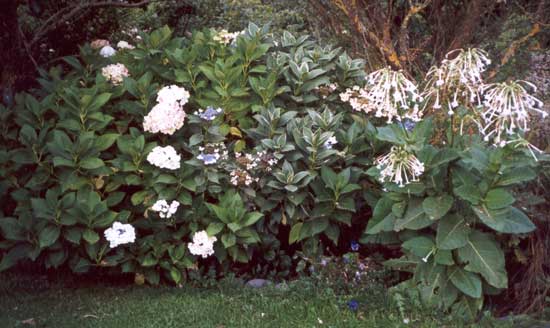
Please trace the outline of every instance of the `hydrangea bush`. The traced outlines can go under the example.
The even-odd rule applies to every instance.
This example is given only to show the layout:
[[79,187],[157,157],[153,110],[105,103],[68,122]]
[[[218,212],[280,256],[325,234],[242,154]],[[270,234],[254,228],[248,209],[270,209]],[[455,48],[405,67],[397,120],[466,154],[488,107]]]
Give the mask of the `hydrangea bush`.
[[[213,269],[221,275],[229,271],[286,275],[292,270],[289,244],[307,256],[318,256],[324,249],[351,242],[342,238],[343,230],[365,230],[362,243],[399,243],[405,255],[386,264],[415,273],[405,285],[418,287],[425,302],[465,310],[481,308],[484,294],[493,294],[507,287],[504,250],[535,227],[514,204],[511,186],[536,177],[537,162],[546,158],[522,137],[531,110],[536,112],[538,103],[519,82],[485,85],[481,76],[489,62],[484,52],[476,49],[458,51],[433,70],[420,85],[402,73],[385,68],[365,76],[363,61],[352,59],[339,48],[321,47],[306,36],[298,38],[287,32],[277,37],[251,23],[245,31],[231,33],[209,29],[195,32],[190,38],[174,38],[166,27],[141,36],[137,44],[121,44],[116,51],[103,40],[82,47],[80,57],[64,58],[71,70],[42,72],[41,88],[18,96],[16,109],[2,108],[0,165],[4,178],[0,185],[0,196],[5,204],[0,222],[1,271],[26,258],[53,269],[67,264],[75,273],[98,268],[134,273],[154,284],[166,279],[179,285],[193,272]],[[364,218],[372,207],[372,219]]]

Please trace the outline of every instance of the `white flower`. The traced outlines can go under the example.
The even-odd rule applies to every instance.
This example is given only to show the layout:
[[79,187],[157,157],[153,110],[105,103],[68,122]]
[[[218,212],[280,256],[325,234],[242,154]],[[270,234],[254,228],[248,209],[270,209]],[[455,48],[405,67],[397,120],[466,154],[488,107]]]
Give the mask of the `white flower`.
[[416,85],[411,81],[407,79],[401,71],[393,71],[389,66],[369,74],[366,78],[367,84],[362,90],[358,85],[340,94],[340,99],[345,102],[349,102],[353,109],[357,111],[362,111],[366,113],[375,112],[375,117],[386,117],[390,124],[395,117],[399,121],[404,118],[408,118],[414,121],[420,121],[422,114],[417,106],[410,106],[410,103],[415,103],[422,100],[421,96],[417,91]]
[[213,243],[218,240],[215,236],[209,237],[205,230],[204,231],[196,232],[193,236],[193,243],[188,243],[188,247],[191,253],[191,254],[201,256],[204,258],[214,254]]
[[543,104],[540,100],[530,95],[525,89],[521,83],[534,87],[531,83],[524,81],[516,81],[512,82],[507,82],[490,84],[485,87],[486,92],[484,98],[484,110],[482,114],[483,120],[481,131],[485,136],[485,140],[492,138],[495,144],[500,144],[504,137],[503,133],[510,135],[520,130],[525,131],[529,130],[530,112],[539,113],[543,119],[549,114],[540,109]]
[[184,88],[176,85],[171,85],[162,88],[157,94],[157,103],[177,104],[181,106],[185,105],[188,101],[190,95],[188,91]]
[[164,168],[172,170],[180,169],[180,163],[181,157],[172,146],[168,146],[164,147],[157,146],[147,155],[147,161],[151,164],[156,166],[160,168]]
[[116,50],[110,46],[108,45],[101,48],[100,53],[101,56],[106,58],[109,57],[110,57],[116,54]]
[[238,36],[245,33],[244,30],[240,32],[236,32],[230,33],[226,30],[222,29],[213,36],[213,40],[221,43],[225,45],[232,43]]
[[117,44],[117,48],[122,49],[127,49],[131,50],[136,48],[135,47],[127,42],[125,41],[119,41]]
[[129,73],[127,69],[124,65],[125,64],[118,63],[116,64],[112,64],[102,68],[102,75],[109,81],[114,85],[119,85],[123,82],[123,78],[129,76]]
[[379,180],[382,182],[391,181],[397,184],[401,187],[411,182],[418,181],[419,176],[423,175],[424,169],[424,164],[417,159],[414,155],[406,150],[402,147],[392,146],[390,153],[389,153],[376,159],[377,168],[381,169]]
[[168,204],[166,200],[162,199],[160,199],[153,205],[151,209],[156,212],[159,212],[159,216],[162,218],[169,218],[176,213],[180,203],[174,200],[170,205]]
[[92,41],[90,45],[92,49],[99,49],[110,45],[110,42],[107,40],[101,39],[97,39],[93,41]]
[[132,243],[135,242],[135,230],[133,226],[129,224],[123,224],[119,222],[114,222],[111,228],[106,229],[104,233],[105,238],[110,242],[110,248],[114,248],[122,244]]
[[154,106],[147,116],[145,116],[143,126],[145,131],[153,133],[157,133],[159,132],[164,134],[171,135],[183,126],[186,114],[180,105],[173,103],[161,102]]
[[333,145],[337,144],[337,141],[335,137],[333,136],[332,135],[324,144],[324,148],[328,149],[332,149]]

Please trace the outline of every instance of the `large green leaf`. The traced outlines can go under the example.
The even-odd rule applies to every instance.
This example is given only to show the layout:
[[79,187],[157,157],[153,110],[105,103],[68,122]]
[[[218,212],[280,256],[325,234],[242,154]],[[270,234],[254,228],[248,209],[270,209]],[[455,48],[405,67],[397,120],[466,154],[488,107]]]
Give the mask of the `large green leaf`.
[[498,189],[493,189],[488,192],[485,198],[485,202],[486,206],[490,209],[498,209],[507,207],[511,205],[515,202],[515,198],[507,191],[501,188],[496,188]]
[[485,206],[476,206],[472,208],[480,220],[489,227],[499,232],[515,234],[532,232],[535,228],[535,226],[523,212],[514,207],[508,206],[510,207],[494,210],[487,209]]
[[57,226],[52,225],[48,225],[40,232],[39,237],[39,244],[41,248],[44,248],[50,246],[56,242],[59,236],[61,231],[59,227]]
[[500,247],[491,234],[474,231],[470,235],[467,244],[463,247],[458,249],[458,257],[467,264],[464,269],[468,271],[480,273],[490,285],[499,288],[507,288],[508,283],[507,274],[505,268],[505,261],[504,254]]
[[426,227],[432,225],[433,221],[429,219],[424,210],[422,206],[422,199],[411,199],[408,204],[407,209],[402,219],[396,220],[394,228],[395,231],[400,231],[404,229],[418,230]]
[[408,250],[415,255],[423,258],[429,254],[433,250],[435,245],[432,239],[424,236],[420,236],[418,237],[412,238],[404,242],[402,245],[403,248]]
[[466,245],[468,240],[468,236],[470,232],[470,228],[466,224],[465,218],[455,215],[448,215],[439,221],[436,237],[436,241],[438,248],[445,250],[450,250],[462,247]]
[[424,211],[428,216],[431,220],[435,220],[439,219],[445,215],[451,208],[454,200],[452,196],[446,195],[442,195],[437,197],[428,197],[424,200],[422,204]]
[[450,279],[454,286],[467,295],[476,298],[480,298],[482,290],[482,282],[480,278],[476,273],[468,272],[457,266],[455,266],[448,271],[448,275]]
[[498,181],[497,186],[506,186],[523,182],[528,181],[533,179],[537,176],[535,172],[531,168],[525,167],[520,168],[516,168],[502,175]]

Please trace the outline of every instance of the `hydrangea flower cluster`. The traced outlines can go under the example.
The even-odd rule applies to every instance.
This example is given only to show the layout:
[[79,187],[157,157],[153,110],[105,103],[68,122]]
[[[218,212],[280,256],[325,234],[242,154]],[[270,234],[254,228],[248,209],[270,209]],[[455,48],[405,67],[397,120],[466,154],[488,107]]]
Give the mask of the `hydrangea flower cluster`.
[[153,211],[158,212],[160,217],[163,218],[169,218],[176,213],[178,208],[180,204],[179,202],[174,200],[169,205],[166,200],[162,199],[156,201],[154,205],[151,208]]
[[92,49],[100,49],[106,46],[110,46],[110,42],[108,40],[102,39],[96,39],[91,42],[90,45]]
[[514,81],[512,82],[507,82],[490,84],[485,87],[486,91],[484,95],[484,103],[485,107],[482,116],[484,123],[481,131],[485,136],[486,142],[492,138],[495,144],[503,147],[506,143],[502,136],[503,133],[511,135],[520,130],[529,131],[528,122],[530,119],[530,111],[540,114],[544,120],[549,114],[540,109],[543,105],[542,101],[529,94],[522,84],[529,86],[536,90],[535,86],[529,82],[525,81]]
[[123,82],[123,78],[129,76],[129,74],[128,70],[125,66],[124,64],[118,63],[116,64],[112,64],[102,68],[102,75],[109,81],[114,85],[119,85]]
[[382,182],[391,181],[397,184],[401,187],[411,182],[418,181],[419,176],[423,175],[424,169],[424,164],[417,159],[415,155],[406,150],[402,147],[393,146],[388,154],[378,157],[375,162],[378,169],[381,169],[379,180]]
[[114,248],[120,245],[135,242],[136,235],[135,234],[135,230],[133,226],[129,224],[123,224],[119,222],[114,222],[111,228],[109,228],[104,231],[104,235],[107,240],[110,244],[109,243],[110,248]]
[[445,57],[448,58],[458,51],[459,52],[454,59],[444,59],[439,67],[434,66],[428,72],[426,77],[427,82],[423,96],[430,101],[426,103],[432,103],[433,109],[442,109],[442,104],[447,103],[449,116],[453,114],[453,110],[461,104],[465,106],[474,105],[472,106],[481,105],[482,100],[481,95],[483,88],[483,83],[482,74],[491,63],[485,51],[473,48],[465,50],[461,49],[449,52]]
[[211,106],[207,106],[206,110],[200,109],[199,110],[194,112],[194,116],[195,115],[199,116],[202,119],[206,121],[211,121],[221,114],[222,114],[223,110],[222,108],[215,108]]
[[218,240],[215,236],[209,237],[206,231],[200,231],[193,234],[193,243],[188,243],[188,247],[191,253],[191,254],[200,256],[204,258],[214,254],[213,244]]
[[180,168],[181,157],[172,146],[160,147],[162,146],[157,146],[147,155],[147,161],[151,164],[160,168],[164,168],[172,170],[176,170]]
[[336,83],[329,83],[331,84],[316,87],[315,90],[321,95],[322,99],[325,99],[331,94],[338,89],[338,84]]
[[236,186],[249,186],[254,182],[258,182],[260,179],[253,174],[256,170],[260,170],[264,172],[271,172],[272,167],[276,165],[278,161],[273,155],[268,153],[265,151],[261,151],[254,154],[249,154],[235,153],[235,163],[239,166],[230,172],[230,183]]
[[186,104],[189,98],[189,94],[183,87],[179,87],[175,85],[171,85],[163,88],[157,93],[157,100],[158,104],[154,106],[147,116],[144,119],[144,130],[153,133],[159,132],[164,134],[171,135],[183,126],[186,115],[183,109],[183,105]]
[[228,157],[228,152],[226,146],[222,141],[218,143],[209,143],[204,146],[199,147],[200,154],[196,158],[201,161],[206,165],[210,165],[215,164],[220,160],[226,160]]
[[136,48],[134,46],[130,44],[126,41],[125,41],[122,40],[117,43],[117,48],[123,50],[121,49],[126,49],[131,50]]
[[400,71],[393,71],[389,66],[369,74],[366,78],[368,84],[363,88],[356,86],[346,89],[346,91],[340,94],[340,99],[344,102],[348,102],[354,110],[369,113],[374,111],[376,117],[386,117],[390,124],[395,117],[399,121],[404,118],[408,118],[414,121],[419,121],[422,115],[416,102],[423,101],[422,96],[418,93],[416,85],[411,81]]
[[254,177],[252,177],[248,171],[241,169],[238,168],[233,170],[230,173],[230,183],[235,186],[248,186],[254,182],[258,182],[260,178]]
[[109,45],[105,45],[107,46],[102,47],[99,53],[101,56],[107,58],[115,55],[116,54],[116,50]]
[[227,30],[223,29],[219,31],[213,36],[213,40],[223,44],[226,45],[232,43],[239,35],[244,34],[244,31],[229,33]]
[[337,144],[337,141],[335,137],[333,136],[332,136],[323,144],[325,145],[323,145],[325,149],[332,149],[333,147],[333,145]]

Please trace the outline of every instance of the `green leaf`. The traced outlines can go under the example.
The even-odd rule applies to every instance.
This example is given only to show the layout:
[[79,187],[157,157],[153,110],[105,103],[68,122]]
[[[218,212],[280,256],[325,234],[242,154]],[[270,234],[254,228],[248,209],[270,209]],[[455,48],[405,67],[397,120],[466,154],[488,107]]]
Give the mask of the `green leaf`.
[[400,231],[404,229],[419,230],[426,227],[431,225],[433,223],[424,212],[421,199],[416,198],[409,201],[407,209],[402,219],[396,220],[394,228],[395,231]]
[[102,93],[94,98],[90,105],[88,107],[88,111],[91,112],[97,111],[99,109],[108,102],[112,94],[108,93]]
[[468,236],[470,232],[470,228],[466,224],[465,218],[455,215],[448,215],[439,221],[436,237],[437,248],[445,250],[450,250],[462,247],[466,245],[468,240]]
[[226,233],[222,235],[221,240],[225,248],[228,248],[234,246],[236,243],[236,238],[234,234],[232,233]]
[[299,240],[300,234],[303,224],[304,223],[300,222],[298,223],[297,223],[293,226],[292,227],[289,234],[289,244],[292,244]]
[[145,191],[140,191],[133,194],[131,198],[131,204],[135,206],[140,204],[143,203],[144,200],[147,195],[147,191],[143,190]]
[[485,203],[489,209],[498,209],[507,207],[511,205],[515,202],[515,199],[507,190],[500,188],[496,189],[493,189],[488,192],[485,198]]
[[404,242],[402,245],[403,248],[408,250],[415,255],[419,257],[426,257],[434,248],[434,242],[430,238],[423,236],[412,238]]
[[213,236],[217,234],[222,231],[225,226],[225,224],[220,222],[212,222],[214,223],[210,223],[206,230],[206,231],[209,236]]
[[244,221],[243,226],[249,226],[255,224],[262,216],[263,218],[263,214],[258,212],[250,212],[252,213],[247,213],[244,218]]
[[455,264],[452,253],[452,251],[446,250],[438,249],[435,254],[434,259],[435,263],[443,265],[447,265],[447,266]]
[[422,204],[424,212],[426,213],[431,220],[436,220],[441,218],[451,209],[454,200],[452,196],[446,195],[442,195],[437,197],[428,197],[424,200]]
[[466,200],[475,205],[479,203],[481,199],[481,195],[478,187],[477,186],[469,185],[463,185],[458,187],[453,190],[456,195],[462,199]]
[[39,244],[40,248],[43,248],[48,247],[52,245],[56,242],[59,237],[61,231],[59,227],[57,226],[52,225],[48,225],[40,232],[39,237]]
[[104,134],[98,137],[95,141],[95,147],[98,151],[102,151],[106,150],[111,147],[120,136],[119,134],[114,133],[110,133],[108,134]]
[[175,267],[171,267],[170,272],[170,276],[173,281],[177,284],[179,284],[180,283],[182,279],[182,275],[180,270],[179,270]]
[[523,212],[514,207],[508,206],[510,207],[494,210],[487,209],[485,206],[476,206],[472,208],[480,220],[489,227],[499,232],[515,234],[532,232],[536,227]]
[[502,175],[498,181],[497,186],[506,186],[523,182],[529,181],[533,179],[537,176],[534,170],[530,168],[526,167],[522,167],[520,168],[516,168]]
[[459,267],[456,266],[449,270],[448,275],[452,283],[456,287],[465,294],[471,297],[476,298],[480,298],[482,290],[482,282],[478,275],[474,273],[466,271]]
[[99,168],[103,166],[104,166],[104,162],[101,159],[97,158],[85,158],[79,162],[80,167],[90,170]]
[[83,235],[82,237],[90,244],[94,244],[98,242],[99,240],[99,235],[94,231],[90,229],[86,229],[88,230],[85,230]]
[[507,274],[505,268],[505,260],[503,252],[491,234],[474,231],[470,235],[467,244],[463,247],[458,249],[457,253],[460,260],[468,264],[463,268],[468,271],[480,273],[490,285],[499,288],[507,288],[508,283]]

